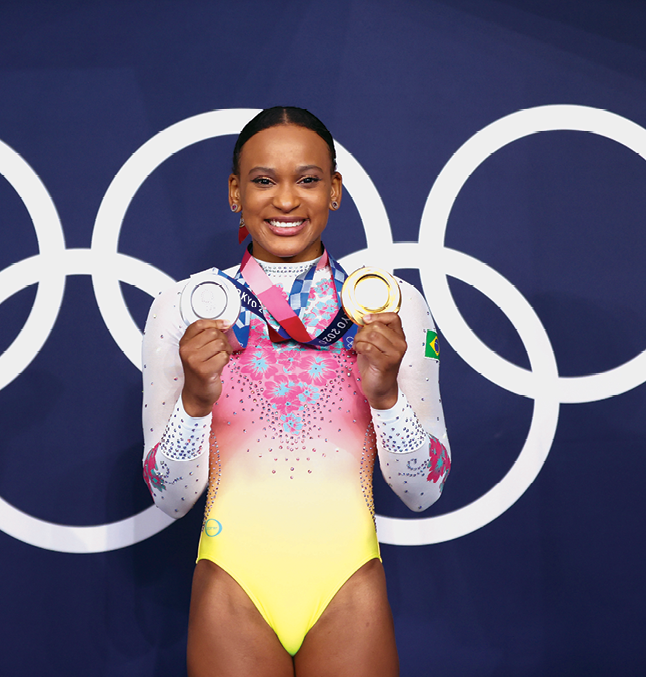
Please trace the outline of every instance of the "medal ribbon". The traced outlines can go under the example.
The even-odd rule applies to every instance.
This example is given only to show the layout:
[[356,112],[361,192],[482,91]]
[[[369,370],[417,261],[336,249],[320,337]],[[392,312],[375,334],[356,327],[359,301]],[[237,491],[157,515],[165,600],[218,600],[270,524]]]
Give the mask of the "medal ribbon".
[[[334,258],[325,251],[318,264],[296,278],[289,296],[289,304],[285,299],[281,290],[273,284],[260,265],[247,250],[235,279],[231,280],[239,291],[243,312],[234,326],[234,332],[241,346],[245,347],[248,340],[249,332],[250,312],[266,321],[270,338],[274,342],[280,342],[292,339],[304,344],[319,347],[327,346],[342,338],[346,348],[351,348],[357,328],[347,316],[340,303],[341,289],[347,274]],[[339,310],[328,326],[313,339],[295,310],[302,313],[307,306],[315,273],[329,264],[331,268]],[[261,302],[280,325],[277,332],[267,321],[261,308]]]

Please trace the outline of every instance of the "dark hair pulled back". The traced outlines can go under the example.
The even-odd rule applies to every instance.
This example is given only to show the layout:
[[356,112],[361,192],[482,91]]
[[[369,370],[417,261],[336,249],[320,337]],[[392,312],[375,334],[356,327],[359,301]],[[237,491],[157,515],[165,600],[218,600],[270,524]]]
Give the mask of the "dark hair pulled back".
[[246,124],[240,133],[236,142],[233,153],[232,173],[239,176],[239,165],[241,152],[244,145],[250,138],[259,132],[274,126],[292,124],[309,129],[319,135],[328,145],[332,166],[332,171],[336,171],[336,153],[332,135],[322,122],[314,115],[306,109],[288,106],[275,106],[262,111]]

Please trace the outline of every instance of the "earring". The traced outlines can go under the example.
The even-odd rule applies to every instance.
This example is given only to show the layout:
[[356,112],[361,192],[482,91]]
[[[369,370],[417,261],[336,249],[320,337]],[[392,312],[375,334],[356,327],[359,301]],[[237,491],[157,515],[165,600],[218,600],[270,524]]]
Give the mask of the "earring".
[[241,244],[249,234],[248,230],[244,221],[242,214],[241,213],[238,235],[239,244]]
[[331,204],[333,210],[335,210],[339,207],[338,202],[334,201]]
[[234,203],[235,204],[231,204],[231,208],[232,212],[237,212],[238,208],[238,205]]

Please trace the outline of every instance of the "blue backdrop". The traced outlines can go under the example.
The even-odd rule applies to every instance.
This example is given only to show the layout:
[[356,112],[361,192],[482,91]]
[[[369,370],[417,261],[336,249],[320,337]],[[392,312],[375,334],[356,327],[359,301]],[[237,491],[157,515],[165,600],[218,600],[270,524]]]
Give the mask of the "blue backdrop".
[[646,669],[646,603],[643,490],[645,475],[646,314],[644,214],[646,210],[646,4],[624,0],[434,0],[294,2],[7,0],[0,2],[0,232],[0,567],[2,675],[183,675],[190,584],[203,506],[171,526],[154,514],[141,475],[140,373],[135,365],[139,333],[153,294],[165,283],[213,265],[224,268],[240,261],[235,219],[228,210],[226,184],[234,136],[213,111],[296,104],[315,111],[350,154],[341,165],[350,192],[328,226],[326,243],[347,261],[384,262],[424,291],[443,337],[441,383],[454,467],[441,501],[423,515],[410,514],[375,474],[376,504],[404,677],[452,676],[642,675]]

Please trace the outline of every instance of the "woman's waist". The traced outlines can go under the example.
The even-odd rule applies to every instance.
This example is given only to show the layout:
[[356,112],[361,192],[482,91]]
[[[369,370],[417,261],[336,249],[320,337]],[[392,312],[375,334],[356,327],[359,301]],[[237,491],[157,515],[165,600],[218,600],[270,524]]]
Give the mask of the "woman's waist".
[[375,539],[374,521],[369,505],[369,496],[363,492],[359,483],[320,484],[307,486],[293,482],[285,482],[271,486],[259,486],[253,483],[242,486],[237,486],[221,482],[215,497],[207,502],[203,537],[217,535],[220,541],[228,541],[231,537],[237,541],[252,542],[268,540],[277,545],[288,548],[297,534],[301,544],[312,541],[311,545],[325,541],[338,541],[346,543]]

